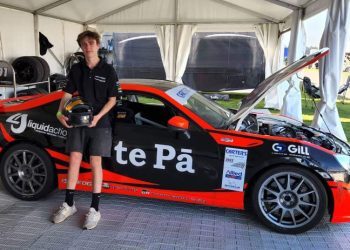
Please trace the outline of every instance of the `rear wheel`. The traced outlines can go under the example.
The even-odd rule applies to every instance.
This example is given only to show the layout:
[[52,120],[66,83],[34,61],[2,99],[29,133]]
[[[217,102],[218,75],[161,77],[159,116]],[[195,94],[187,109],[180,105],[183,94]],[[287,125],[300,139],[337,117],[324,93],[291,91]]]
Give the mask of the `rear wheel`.
[[288,167],[281,167],[269,170],[259,177],[253,188],[253,208],[259,219],[268,227],[278,232],[290,234],[301,233],[306,231],[318,224],[323,217],[327,206],[327,196],[325,188],[318,178],[308,171],[294,166]]
[[55,186],[55,175],[53,165],[48,155],[41,149],[34,145],[26,143],[21,143],[13,146],[6,151],[3,156],[0,163],[1,179],[6,189],[13,195],[18,198],[25,200],[36,200],[43,197],[53,190]]

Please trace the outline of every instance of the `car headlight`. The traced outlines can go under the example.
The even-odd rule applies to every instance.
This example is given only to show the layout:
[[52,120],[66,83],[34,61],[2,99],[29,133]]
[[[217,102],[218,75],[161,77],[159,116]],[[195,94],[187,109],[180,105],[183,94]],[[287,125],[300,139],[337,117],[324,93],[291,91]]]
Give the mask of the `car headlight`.
[[350,172],[350,156],[342,154],[336,154],[334,155],[339,164],[345,169],[349,172]]
[[349,176],[347,172],[329,172],[329,174],[333,179],[333,180],[337,182],[341,182],[348,183],[349,181]]

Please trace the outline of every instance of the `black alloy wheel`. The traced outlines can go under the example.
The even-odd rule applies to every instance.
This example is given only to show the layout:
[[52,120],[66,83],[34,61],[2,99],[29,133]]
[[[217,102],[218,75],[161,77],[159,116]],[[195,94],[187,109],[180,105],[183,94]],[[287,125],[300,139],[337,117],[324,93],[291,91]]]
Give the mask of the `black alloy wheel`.
[[55,186],[55,174],[52,162],[46,152],[34,145],[26,143],[19,143],[9,148],[4,154],[0,163],[1,179],[7,191],[16,197],[23,200],[36,200],[43,197],[53,190]]

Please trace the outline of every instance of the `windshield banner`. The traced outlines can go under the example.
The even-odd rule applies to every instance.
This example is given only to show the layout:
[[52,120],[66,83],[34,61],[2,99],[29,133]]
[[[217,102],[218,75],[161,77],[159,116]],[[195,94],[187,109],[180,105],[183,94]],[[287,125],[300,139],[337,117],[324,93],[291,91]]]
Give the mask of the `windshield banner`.
[[168,90],[166,93],[167,94],[172,98],[182,105],[183,105],[187,104],[187,100],[195,93],[195,91],[189,88],[184,85],[181,85],[174,88]]

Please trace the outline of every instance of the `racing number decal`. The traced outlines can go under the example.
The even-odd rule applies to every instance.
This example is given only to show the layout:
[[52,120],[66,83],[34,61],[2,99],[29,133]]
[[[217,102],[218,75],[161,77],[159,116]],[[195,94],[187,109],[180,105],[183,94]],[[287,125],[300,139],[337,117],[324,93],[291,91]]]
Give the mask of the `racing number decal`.
[[0,67],[0,79],[2,77],[6,78],[8,74],[8,69],[5,67]]

